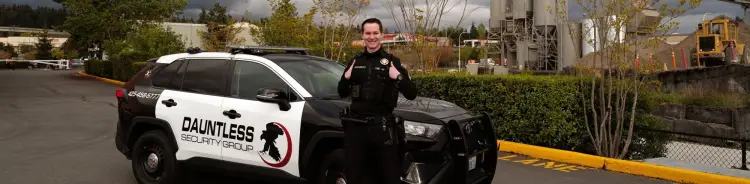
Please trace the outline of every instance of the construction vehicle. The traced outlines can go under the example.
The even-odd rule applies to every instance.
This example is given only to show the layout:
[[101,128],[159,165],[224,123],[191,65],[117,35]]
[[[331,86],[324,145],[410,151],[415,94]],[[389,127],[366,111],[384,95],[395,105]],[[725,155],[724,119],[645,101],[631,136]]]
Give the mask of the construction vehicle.
[[745,43],[740,43],[738,40],[739,36],[739,21],[723,16],[716,17],[718,18],[703,21],[698,25],[696,33],[696,47],[691,50],[691,66],[703,66],[707,67],[716,66],[727,65],[735,63],[747,64],[750,59],[750,48],[745,47]]

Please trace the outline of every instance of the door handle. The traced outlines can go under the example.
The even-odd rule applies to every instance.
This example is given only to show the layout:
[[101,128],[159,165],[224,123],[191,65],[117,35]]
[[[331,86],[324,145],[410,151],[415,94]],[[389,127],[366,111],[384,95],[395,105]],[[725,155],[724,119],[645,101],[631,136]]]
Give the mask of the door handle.
[[166,105],[167,107],[176,106],[177,104],[173,99],[170,99],[166,100],[162,100],[162,104]]
[[228,118],[233,119],[241,117],[241,114],[238,113],[234,110],[230,110],[228,111],[223,111],[223,113],[224,115],[230,117]]

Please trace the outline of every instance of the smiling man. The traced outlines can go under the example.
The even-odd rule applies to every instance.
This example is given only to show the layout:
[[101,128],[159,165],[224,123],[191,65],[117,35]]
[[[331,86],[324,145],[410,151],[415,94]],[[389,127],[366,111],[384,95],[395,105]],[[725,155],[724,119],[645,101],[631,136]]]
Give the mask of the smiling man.
[[342,122],[346,136],[345,141],[346,173],[347,183],[364,184],[398,184],[404,171],[401,167],[401,161],[405,136],[403,122],[393,115],[393,111],[396,106],[399,92],[407,99],[412,100],[416,99],[417,91],[407,72],[402,66],[398,58],[384,51],[381,45],[382,35],[382,24],[379,19],[371,18],[362,22],[362,38],[365,42],[365,50],[350,60],[338,84],[338,93],[342,98],[351,97],[352,102],[348,110],[342,113]]

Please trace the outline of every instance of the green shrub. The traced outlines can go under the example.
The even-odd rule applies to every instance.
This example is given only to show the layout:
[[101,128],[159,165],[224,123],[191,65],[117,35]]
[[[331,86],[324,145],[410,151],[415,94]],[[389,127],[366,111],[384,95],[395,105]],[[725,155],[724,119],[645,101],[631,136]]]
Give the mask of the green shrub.
[[[497,128],[496,132],[499,139],[553,148],[577,151],[587,153],[595,153],[585,126],[584,114],[580,94],[589,95],[588,91],[581,93],[580,78],[569,76],[498,75],[431,74],[433,75],[416,75],[412,77],[419,90],[420,96],[450,101],[471,111],[485,111],[491,113],[493,122]],[[633,146],[631,150],[647,155],[663,154],[662,150],[652,148],[663,147],[664,141],[655,140],[638,146]],[[642,117],[646,113],[636,113],[636,125],[650,127],[660,125]],[[584,87],[590,89],[590,79],[584,79]],[[650,103],[645,101],[652,98],[640,98],[639,103]],[[645,112],[642,108],[638,112]],[[640,136],[646,134],[634,134]],[[632,139],[637,140],[637,136]],[[653,153],[649,151],[658,151]]]
[[92,75],[105,78],[113,79],[113,75],[112,71],[113,69],[112,62],[107,60],[89,60],[84,63],[85,72]]
[[90,60],[85,62],[84,69],[87,74],[93,75],[110,79],[126,82],[134,76],[139,71],[146,66],[146,62],[136,62],[128,64],[121,62],[105,60]]

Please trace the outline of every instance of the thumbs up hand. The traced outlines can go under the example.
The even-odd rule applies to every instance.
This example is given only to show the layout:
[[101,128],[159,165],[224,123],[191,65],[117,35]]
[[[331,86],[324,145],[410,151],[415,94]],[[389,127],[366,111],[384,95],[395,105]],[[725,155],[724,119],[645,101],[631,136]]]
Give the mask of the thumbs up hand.
[[346,79],[350,79],[352,71],[353,67],[354,68],[356,61],[357,60],[353,60],[351,67],[346,71],[344,76]]
[[396,80],[399,74],[400,76],[400,73],[393,64],[393,62],[391,62],[391,66],[389,70],[389,76],[390,78],[395,80],[395,78]]

